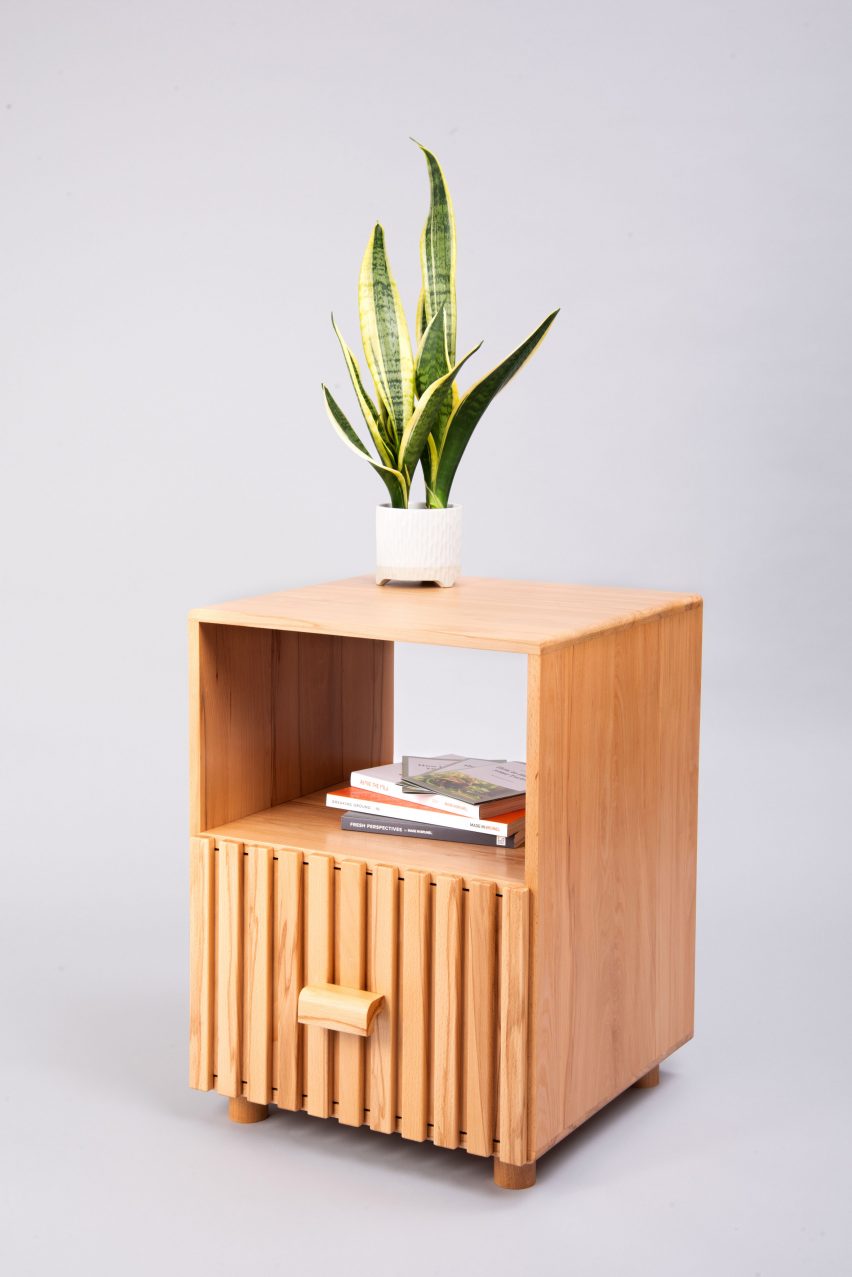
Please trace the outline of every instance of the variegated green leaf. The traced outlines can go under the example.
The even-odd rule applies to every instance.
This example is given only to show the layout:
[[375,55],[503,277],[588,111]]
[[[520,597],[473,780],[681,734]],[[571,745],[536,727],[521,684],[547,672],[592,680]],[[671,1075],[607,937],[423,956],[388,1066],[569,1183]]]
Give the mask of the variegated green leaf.
[[367,461],[380,476],[385,484],[394,507],[405,508],[408,502],[408,486],[402,474],[397,470],[377,462],[371,455],[325,385],[322,386],[328,415],[334,428],[343,440],[358,456]]
[[441,305],[424,332],[420,341],[416,356],[416,392],[421,397],[431,384],[445,375],[451,366],[447,351],[445,329],[445,314],[443,305]]
[[[446,347],[445,312],[442,304],[422,335],[416,358],[416,386],[418,395],[424,395],[429,386],[446,374],[450,367]],[[422,451],[421,462],[427,489],[435,482],[437,457],[442,438],[455,404],[458,400],[458,392],[454,382],[452,396],[443,396],[437,418],[431,428],[429,439],[432,447]]]
[[421,264],[423,280],[425,318],[427,323],[432,320],[442,304],[445,310],[448,363],[454,364],[456,348],[455,227],[452,205],[444,177],[438,161],[428,149],[417,143],[426,158],[430,184],[430,208],[421,238]]
[[359,283],[359,305],[362,339],[369,367],[379,392],[385,403],[397,435],[401,434],[413,411],[415,390],[414,360],[407,325],[396,285],[391,275],[385,250],[383,228],[378,223],[372,233],[363,259]]
[[380,429],[379,413],[363,386],[357,361],[344,339],[332,315],[332,324],[340,345],[361,410],[380,459],[387,466],[391,466],[393,461],[392,454]]
[[385,404],[380,395],[379,397],[378,409],[379,415],[379,429],[386,444],[393,457],[395,456],[398,446],[398,439],[396,435]]
[[434,435],[431,432],[427,439],[427,445],[422,454],[421,459],[426,489],[427,501],[427,506],[431,507],[435,505],[434,491],[439,461],[439,454]]
[[419,343],[422,338],[427,326],[427,322],[425,312],[425,293],[422,287],[418,297],[416,312],[415,327],[416,339]]
[[399,458],[401,466],[406,468],[409,473],[413,473],[434,428],[440,421],[442,412],[447,402],[451,400],[453,383],[460,370],[467,360],[479,349],[481,342],[440,379],[430,385],[418,404],[413,415],[407,425],[401,442]]
[[461,399],[450,419],[443,441],[433,493],[436,504],[442,507],[447,505],[452,484],[460,459],[478,422],[494,398],[519,370],[541,342],[559,311],[555,311],[514,351],[493,370],[471,388]]

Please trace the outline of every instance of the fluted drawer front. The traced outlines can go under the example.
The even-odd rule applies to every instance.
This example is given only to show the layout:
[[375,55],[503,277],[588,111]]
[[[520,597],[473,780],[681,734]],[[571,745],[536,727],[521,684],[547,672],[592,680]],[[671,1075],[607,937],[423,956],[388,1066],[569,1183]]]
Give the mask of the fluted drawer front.
[[[339,1120],[467,1151],[519,1164],[528,1160],[527,1090],[528,890],[454,875],[335,859],[323,854],[194,838],[191,855],[191,1085]],[[299,998],[303,989],[337,985],[381,999],[366,1036],[299,1020]],[[341,1013],[358,1018],[355,1001]]]

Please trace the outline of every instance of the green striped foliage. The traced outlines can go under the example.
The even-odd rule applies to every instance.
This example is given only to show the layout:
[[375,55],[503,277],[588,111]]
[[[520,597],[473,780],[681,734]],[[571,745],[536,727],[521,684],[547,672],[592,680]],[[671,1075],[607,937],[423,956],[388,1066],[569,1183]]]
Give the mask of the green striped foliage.
[[322,387],[329,421],[345,444],[374,469],[384,483],[393,506],[404,509],[410,503],[412,482],[419,465],[424,474],[427,506],[446,508],[458,466],[474,430],[492,401],[535,351],[559,312],[555,310],[522,344],[462,395],[455,384],[459,371],[479,346],[456,363],[456,239],[453,209],[444,175],[434,153],[417,143],[426,161],[430,195],[429,208],[420,243],[422,282],[415,315],[416,350],[412,346],[402,304],[389,264],[382,225],[375,224],[362,261],[358,292],[360,328],[366,361],[374,387],[374,397],[365,388],[356,359],[332,317],[332,323],[375,454],[371,453],[326,386]]

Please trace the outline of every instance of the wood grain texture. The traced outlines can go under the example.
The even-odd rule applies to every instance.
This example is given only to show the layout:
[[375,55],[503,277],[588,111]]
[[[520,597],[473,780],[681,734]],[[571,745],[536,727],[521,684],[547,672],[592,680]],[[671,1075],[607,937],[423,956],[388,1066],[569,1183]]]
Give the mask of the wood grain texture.
[[539,1155],[692,1034],[697,767],[701,608],[697,606],[530,659],[526,873],[534,897],[533,970],[534,1153]]
[[243,933],[243,848],[241,843],[223,842],[217,851],[216,966],[216,1090],[225,1095],[235,1097],[242,1094],[241,1052],[243,967],[242,943]]
[[[495,1182],[515,1186],[534,1181],[536,1157],[629,1085],[652,1085],[658,1062],[692,1035],[701,603],[695,595],[464,579],[454,590],[379,589],[365,577],[202,610],[190,619],[191,877],[190,1078],[231,1097],[240,1113],[265,1112],[265,1100],[350,1122],[496,1157]],[[529,655],[527,841],[517,852],[345,833],[338,813],[323,806],[323,791],[352,769],[392,759],[394,640],[524,652]],[[304,1031],[298,1024],[298,996],[305,986],[331,986],[337,1009],[321,996]],[[366,1042],[341,1030],[356,1027],[365,993],[385,999]]]
[[522,1165],[534,1160],[530,1150],[528,1113],[529,1109],[528,1068],[529,1046],[529,890],[514,888],[503,894],[500,951],[500,1027],[498,1124],[499,1156],[501,1162],[516,1165]]
[[272,1099],[273,915],[273,853],[270,847],[248,847],[244,858],[243,1037],[243,1070],[246,1099],[264,1105]]
[[303,686],[301,656],[309,645],[299,633],[277,632],[272,636],[270,661],[270,685],[268,695],[268,710],[271,720],[271,752],[269,763],[271,803],[287,801],[306,792],[302,776],[302,757],[307,748],[301,740],[301,703],[308,689]]
[[336,776],[348,778],[351,772],[362,765],[358,760],[367,757],[383,761],[393,759],[393,725],[394,677],[393,643],[365,639],[341,639],[341,684],[344,692],[341,710],[341,769]]
[[429,1115],[431,1063],[431,901],[432,887],[429,872],[408,870],[402,888],[403,903],[401,937],[401,987],[400,998],[402,1027],[400,1061],[400,1131],[404,1138],[420,1141],[426,1140]]
[[274,941],[274,991],[276,1067],[276,1105],[291,1110],[300,1110],[302,1106],[302,1033],[298,1024],[298,998],[303,982],[303,853],[281,849],[274,863],[275,900]]
[[656,1065],[633,1083],[634,1088],[641,1089],[650,1089],[659,1085],[660,1075],[659,1065]]
[[343,774],[342,706],[343,690],[341,660],[342,638],[313,634],[308,641],[300,636],[298,676],[299,698],[299,762],[300,792],[305,793],[330,785]]
[[[334,961],[333,946],[334,862],[330,857],[314,854],[307,857],[306,882],[307,889],[305,974],[307,983],[313,985],[332,982]],[[306,1110],[313,1116],[330,1117],[332,1107],[331,1052],[328,1029],[310,1026],[304,1030],[305,1058]]]
[[515,1165],[501,1161],[498,1156],[494,1156],[493,1175],[495,1186],[506,1190],[521,1190],[533,1187],[536,1182],[536,1163],[532,1162],[524,1165]]
[[[395,866],[380,866],[369,876],[364,864],[290,851],[224,842],[212,853],[204,840],[196,840],[197,881],[202,884],[205,848],[218,866],[210,912],[216,917],[215,1026],[218,1090],[261,1106],[265,1094],[279,1105],[357,1125],[365,1119],[377,1130],[491,1156],[506,1124],[516,1122],[518,1068],[513,1065],[519,1024],[526,1024],[527,933],[510,904],[506,917],[511,933],[504,937],[496,885],[480,880],[465,892],[461,877],[412,871],[404,879]],[[504,1083],[497,1102],[495,1061],[499,1058]],[[507,1002],[496,1016],[494,999],[502,986]],[[341,985],[341,971],[368,988]],[[524,903],[530,893],[514,886],[511,896]],[[505,1161],[511,1159],[510,1146],[500,1148]],[[336,981],[315,978],[334,971]]]
[[464,972],[464,1030],[463,1053],[464,1067],[462,1124],[467,1136],[466,1146],[468,1153],[486,1156],[491,1155],[495,1133],[495,1063],[497,976],[497,902],[495,884],[487,882],[471,882],[465,900]]
[[369,1125],[375,1131],[394,1132],[396,1125],[397,1022],[398,872],[395,867],[377,865],[372,874],[369,896],[368,927],[368,985],[372,992],[384,995],[385,1002],[377,1017],[373,1033],[367,1043],[369,1087]]
[[657,1028],[654,1058],[661,1059],[694,1032],[695,919],[698,805],[698,778],[702,636],[702,619],[701,610],[660,623],[659,678],[660,749],[659,780],[661,799],[659,809],[655,1011]]
[[392,860],[403,871],[410,868],[457,874],[465,879],[480,878],[492,880],[499,885],[524,884],[524,850],[427,841],[416,839],[345,831],[340,828],[341,812],[324,806],[325,790],[205,831],[211,836],[283,847],[298,847],[307,852],[320,851],[340,859],[356,857],[364,860],[369,869]]
[[304,1025],[321,1027],[347,1035],[364,1038],[371,1034],[376,1016],[385,1001],[383,995],[338,984],[305,985],[301,991],[298,1004],[299,1022]]
[[271,805],[272,718],[270,713],[272,636],[234,627],[202,626],[199,632],[199,721],[190,738],[197,743],[198,759],[192,766],[198,775],[201,826],[216,825]]
[[201,686],[201,658],[200,653],[201,627],[198,621],[190,619],[188,623],[188,674],[189,708],[188,738],[189,754],[189,820],[191,837],[199,836],[206,822],[206,805],[203,790],[203,771],[202,764],[203,742],[203,712]]
[[190,866],[190,1087],[206,1091],[214,1087],[214,1053],[213,1046],[215,967],[215,879],[214,844],[210,838],[191,838]]
[[269,1115],[268,1105],[251,1101],[244,1097],[238,1097],[229,1099],[228,1112],[229,1119],[236,1124],[253,1124],[266,1119]]
[[433,1140],[436,1145],[451,1148],[458,1147],[460,1134],[462,968],[462,882],[460,878],[440,874],[436,879],[434,906],[435,924],[434,929],[433,1000]]
[[381,588],[366,576],[234,601],[192,612],[192,620],[223,625],[446,645],[537,654],[595,634],[624,627],[656,614],[684,610],[698,603],[697,596],[672,592],[473,578],[463,577],[454,588],[445,590]]
[[[363,862],[350,860],[340,863],[337,897],[336,934],[336,980],[342,985],[360,988],[366,988],[367,946],[366,922],[367,916],[367,889],[366,866]],[[365,1044],[357,1038],[348,1035],[339,1037],[335,1044],[338,1107],[337,1116],[341,1123],[359,1127],[364,1121],[365,1097]]]
[[348,770],[389,761],[393,748],[393,644],[386,642],[314,634],[265,631],[238,626],[190,623],[190,726],[191,834],[260,812],[341,780]]

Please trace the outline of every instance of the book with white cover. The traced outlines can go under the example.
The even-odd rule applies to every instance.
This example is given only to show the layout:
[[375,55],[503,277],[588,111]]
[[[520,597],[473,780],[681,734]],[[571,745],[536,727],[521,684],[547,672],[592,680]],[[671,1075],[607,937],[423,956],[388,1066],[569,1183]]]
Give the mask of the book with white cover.
[[[405,796],[401,784],[403,769],[402,761],[353,771],[349,780],[352,786],[372,789],[376,792],[384,793],[399,797]],[[416,786],[416,776],[419,771],[427,772],[462,760],[463,756],[455,754],[446,754],[433,757],[412,760],[412,772],[411,783],[412,791]]]
[[[350,777],[351,786],[391,797],[415,802],[424,806],[464,816],[472,819],[496,816],[519,807],[523,800],[516,790],[511,796],[482,803],[471,803],[455,797],[432,793],[425,789],[402,788],[402,761],[353,771]],[[439,759],[417,759],[415,766],[434,771],[442,763],[467,762],[460,756],[444,756]],[[409,768],[413,762],[409,756]]]
[[506,837],[525,828],[525,811],[522,807],[512,812],[504,813],[504,819],[491,819],[471,818],[425,806],[419,803],[390,797],[353,787],[345,787],[327,792],[325,805],[338,809],[426,822],[451,828],[466,829]]

